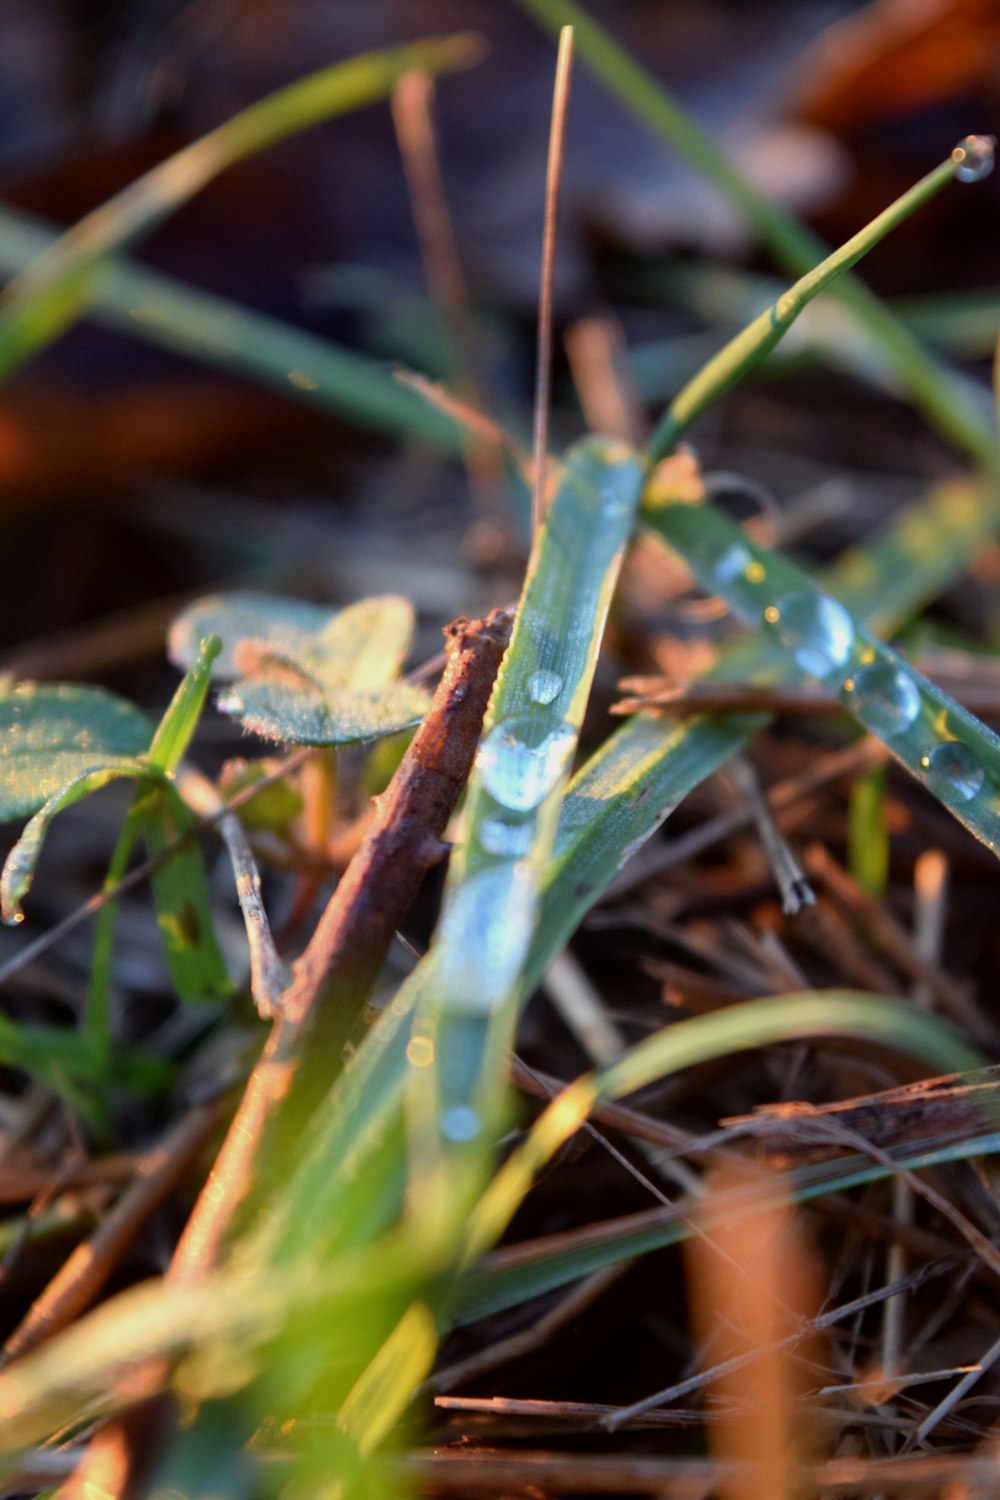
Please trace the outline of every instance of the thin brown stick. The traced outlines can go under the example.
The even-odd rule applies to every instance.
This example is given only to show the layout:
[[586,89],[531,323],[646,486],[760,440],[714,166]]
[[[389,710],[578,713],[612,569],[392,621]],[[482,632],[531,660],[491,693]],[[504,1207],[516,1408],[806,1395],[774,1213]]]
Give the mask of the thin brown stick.
[[535,531],[540,526],[546,503],[546,488],[553,334],[553,279],[558,210],[573,52],[573,27],[565,26],[560,34],[549,141],[538,317],[537,355],[533,431],[534,482],[533,487],[533,524]]
[[87,1241],[76,1248],[6,1341],[1,1352],[4,1361],[21,1356],[67,1326],[93,1302],[143,1223],[176,1186],[213,1130],[221,1112],[220,1100],[194,1106],[155,1147],[143,1155],[136,1165],[134,1180]]
[[[603,903],[614,900],[651,877],[694,857],[752,822],[752,810],[745,805],[721,813],[687,832],[666,842],[648,845],[635,856],[615,878],[604,893]],[[766,789],[765,795],[772,812],[778,814],[833,782],[860,774],[885,762],[889,754],[878,740],[866,738],[815,760],[807,770]]]
[[442,836],[471,766],[488,700],[510,633],[510,615],[496,610],[482,621],[458,620],[448,627],[449,660],[429,710],[387,792],[378,801],[375,819],[296,965],[263,1055],[254,1070],[215,1166],[182,1236],[169,1275],[184,1282],[203,1276],[215,1263],[232,1218],[248,1190],[265,1129],[275,1119],[295,1080],[294,1120],[288,1129],[302,1127],[336,1070],[339,1050],[427,868],[440,857]]
[[[763,1467],[753,1463],[723,1462],[699,1457],[671,1458],[643,1455],[488,1449],[475,1455],[464,1450],[425,1452],[412,1455],[395,1465],[399,1481],[424,1493],[473,1496],[525,1494],[565,1495],[651,1495],[679,1500],[704,1500],[724,1492],[719,1486],[741,1484],[743,1494],[758,1493]],[[906,1497],[942,1495],[942,1485],[996,1485],[997,1457],[994,1446],[974,1454],[949,1453],[885,1458],[843,1457],[796,1466],[792,1474],[802,1493],[833,1492],[842,1500],[868,1500],[873,1494],[890,1493]]]
[[868,894],[837,861],[824,845],[816,843],[807,848],[805,859],[807,869],[874,937],[888,957],[911,979],[926,986],[934,1002],[953,1019],[977,1032],[983,1028],[984,1019],[971,1001],[967,990],[944,971],[936,960],[919,952],[912,937],[884,904]]
[[640,398],[630,378],[625,356],[626,346],[621,326],[612,316],[579,319],[565,333],[564,342],[574,383],[589,431],[623,441],[638,448],[648,435],[648,427]]
[[426,1383],[425,1389],[438,1393],[446,1392],[468,1381],[478,1378],[502,1365],[544,1346],[552,1336],[588,1308],[630,1268],[632,1261],[623,1261],[595,1273],[576,1286],[552,1309],[523,1329],[505,1338],[494,1340],[475,1354],[437,1371]]

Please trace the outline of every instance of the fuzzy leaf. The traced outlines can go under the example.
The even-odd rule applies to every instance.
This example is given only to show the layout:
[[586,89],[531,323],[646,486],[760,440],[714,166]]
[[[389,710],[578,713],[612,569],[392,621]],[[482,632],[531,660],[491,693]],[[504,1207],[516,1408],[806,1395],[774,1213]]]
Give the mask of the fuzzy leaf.
[[221,639],[222,648],[212,667],[212,677],[232,680],[240,674],[232,655],[237,644],[245,640],[265,640],[274,651],[297,661],[313,638],[330,624],[332,613],[329,609],[302,601],[249,592],[234,592],[206,596],[194,602],[174,620],[168,635],[168,656],[175,666],[187,671],[196,660],[202,639],[214,634]]
[[220,709],[237,717],[246,728],[268,739],[294,744],[337,745],[374,739],[399,732],[419,722],[426,708],[427,696],[417,688],[399,683],[371,693],[337,689],[324,694],[317,688],[266,681],[241,681],[219,699]]
[[147,750],[153,734],[146,717],[129,702],[99,689],[67,684],[22,683],[0,698],[0,822],[32,815],[58,792],[88,772],[117,769],[133,775],[134,757]]

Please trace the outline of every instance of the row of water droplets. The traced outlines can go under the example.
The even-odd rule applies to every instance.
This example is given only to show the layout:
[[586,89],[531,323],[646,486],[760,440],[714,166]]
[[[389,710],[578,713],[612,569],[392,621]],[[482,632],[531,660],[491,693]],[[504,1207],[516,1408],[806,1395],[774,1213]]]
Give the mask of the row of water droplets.
[[892,651],[857,624],[843,604],[811,585],[809,579],[785,559],[759,551],[727,517],[705,505],[667,507],[659,513],[662,531],[680,551],[706,588],[722,597],[751,624],[759,624],[791,654],[797,666],[837,695],[846,708],[991,848],[1000,841],[996,779],[1000,770],[1000,739]]
[[[577,738],[571,725],[549,713],[526,713],[499,720],[485,736],[477,754],[479,785],[476,816],[471,819],[471,872],[449,893],[439,927],[440,976],[446,993],[450,1020],[448,1050],[437,1058],[443,1102],[440,1127],[444,1137],[457,1145],[475,1140],[483,1126],[478,1111],[468,1102],[467,1091],[478,1060],[482,1025],[501,1008],[517,984],[529,951],[535,923],[537,878],[529,857],[537,834],[543,804],[569,769]],[[540,708],[550,708],[562,692],[563,679],[553,671],[538,668],[527,680],[528,698]],[[411,1040],[410,1062],[424,1065],[431,1060],[418,1037]],[[462,1046],[467,1031],[469,1046]]]
[[440,1134],[459,1146],[482,1139],[505,1069],[515,1006],[535,932],[540,883],[555,834],[560,788],[571,767],[577,741],[579,712],[595,664],[596,644],[618,565],[634,520],[644,469],[625,446],[591,438],[569,451],[529,569],[511,646],[492,701],[493,720],[479,747],[465,815],[465,841],[448,888],[432,955],[436,965],[432,999],[410,1040],[406,1055],[413,1070],[435,1068]]

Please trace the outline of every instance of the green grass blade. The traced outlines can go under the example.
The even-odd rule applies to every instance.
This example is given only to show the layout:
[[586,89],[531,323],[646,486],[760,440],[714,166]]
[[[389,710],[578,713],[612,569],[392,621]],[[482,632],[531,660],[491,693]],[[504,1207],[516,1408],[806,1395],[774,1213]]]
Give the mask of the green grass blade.
[[522,1143],[498,1171],[470,1220],[466,1260],[475,1260],[499,1238],[540,1170],[579,1128],[597,1105],[625,1096],[670,1073],[752,1047],[822,1035],[862,1038],[888,1045],[946,1071],[960,1071],[981,1065],[981,1057],[948,1023],[902,1003],[843,991],[799,993],[747,1002],[667,1026],[628,1051],[610,1067],[579,1078],[551,1102]]
[[953,180],[960,167],[957,150],[833,253],[813,267],[710,359],[676,396],[652,436],[647,449],[653,462],[670,454],[692,423],[773,349],[812,300],[830,287],[888,234]]
[[[224,370],[320,410],[333,411],[361,425],[395,437],[420,438],[448,452],[461,451],[462,434],[456,423],[398,383],[387,365],[298,328],[121,259],[105,261],[92,287],[85,314],[120,333]],[[12,275],[31,265],[57,238],[52,229],[18,210],[0,208],[0,274]]]
[[[471,1271],[458,1288],[453,1309],[456,1323],[470,1322],[512,1308],[615,1264],[682,1242],[693,1234],[688,1204],[675,1208],[637,1214],[606,1224],[606,1233],[591,1233],[590,1240],[572,1248],[529,1253],[505,1264]],[[801,1203],[892,1177],[894,1166],[867,1162],[853,1155],[787,1173],[775,1173],[767,1197],[777,1204]],[[922,1150],[909,1149],[894,1156],[894,1163],[912,1171],[1000,1154],[1000,1132],[989,1131],[958,1142]],[[752,1191],[728,1193],[712,1205],[713,1218],[737,1219],[742,1212],[757,1213],[762,1206],[760,1184],[754,1184]]]
[[[805,274],[827,254],[827,246],[791,215],[761,196],[740,174],[693,118],[686,114],[659,81],[624,50],[573,0],[518,0],[522,7],[556,34],[566,25],[573,25],[577,55],[627,111],[712,180],[747,218],[784,268],[795,274]],[[907,392],[936,428],[979,462],[992,468],[996,462],[996,436],[964,381],[928,355],[891,312],[855,277],[846,277],[833,293],[852,310],[892,367],[901,389]]]
[[823,586],[876,633],[892,633],[939,595],[960,576],[979,550],[996,531],[1000,517],[1000,492],[995,482],[960,476],[935,486],[920,503],[906,508],[878,537],[844,551],[823,576]]
[[149,171],[77,224],[7,288],[0,318],[0,377],[7,374],[27,357],[66,330],[87,303],[99,263],[147,233],[227,168],[299,131],[388,96],[398,79],[410,71],[434,73],[468,65],[480,52],[471,37],[459,36],[366,54],[322,70],[280,90],[253,105]]
[[[184,1002],[212,1001],[230,993],[232,987],[213,927],[212,898],[198,841],[191,839],[154,870],[151,881],[156,914],[171,979],[178,996]],[[151,858],[158,859],[198,826],[198,821],[171,784],[140,790],[135,805],[142,835]]]
[[769,633],[799,671],[815,678],[839,696],[845,708],[942,802],[965,827],[995,852],[1000,850],[1000,739],[854,619],[840,601],[816,586],[805,572],[776,552],[757,547],[740,527],[705,501],[695,504],[660,502],[652,489],[643,512],[648,523],[678,552],[706,589],[721,596],[743,619]]
[[468,793],[460,847],[452,860],[442,914],[434,941],[434,980],[415,1024],[435,1060],[434,1066],[411,1066],[409,1091],[414,1160],[411,1202],[446,1226],[449,1208],[464,1214],[463,1186],[489,1168],[508,1093],[508,1054],[523,988],[522,973],[536,916],[538,884],[548,861],[565,785],[596,666],[606,616],[636,512],[644,472],[638,458],[622,445],[592,438],[571,450],[535,543],[508,650],[498,676]]
[[176,691],[158,726],[146,756],[153,767],[168,775],[174,772],[186,752],[197,726],[211,682],[213,665],[223,649],[221,641],[217,635],[208,635],[201,643],[196,657]]

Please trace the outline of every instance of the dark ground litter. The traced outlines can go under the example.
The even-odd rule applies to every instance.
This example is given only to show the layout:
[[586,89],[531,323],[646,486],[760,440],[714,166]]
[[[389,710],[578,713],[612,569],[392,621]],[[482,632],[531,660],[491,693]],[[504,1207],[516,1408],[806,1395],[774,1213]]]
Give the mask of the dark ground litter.
[[[416,444],[398,443],[87,324],[22,369],[0,397],[1,665],[19,675],[102,682],[158,712],[177,681],[161,650],[166,625],[184,599],[219,587],[254,586],[340,605],[382,591],[404,593],[418,607],[417,661],[436,651],[444,622],[515,598],[525,551],[525,522],[509,495],[470,498],[465,471]],[[10,0],[0,11],[0,198],[66,224],[195,134],[321,62],[432,32],[482,30],[492,47],[480,70],[441,82],[437,111],[442,170],[476,318],[481,371],[493,412],[524,435],[530,410],[537,264],[553,44],[511,4],[472,0],[402,0],[362,6],[228,0],[99,5]],[[993,6],[955,0],[936,18],[891,24],[888,5],[674,5],[634,0],[591,6],[684,100],[770,193],[805,213],[829,241],[843,239],[969,133],[1000,128],[1000,24]],[[866,919],[856,891],[840,882],[855,771],[787,804],[780,825],[798,851],[825,849],[808,867],[819,900],[800,918],[782,915],[772,871],[752,823],[672,865],[668,848],[741,801],[724,777],[701,785],[639,857],[650,871],[597,906],[572,944],[572,975],[593,987],[625,1039],[750,995],[836,985],[907,995],[919,981]],[[140,260],[196,285],[394,361],[442,373],[412,217],[388,110],[378,107],[291,141],[228,174],[141,247]],[[566,1291],[455,1332],[443,1348],[441,1394],[496,1399],[488,1409],[425,1406],[429,1435],[443,1450],[515,1459],[529,1449],[579,1456],[698,1459],[721,1406],[752,1400],[753,1392],[675,1395],[667,1414],[608,1435],[605,1414],[696,1372],[682,1253],[669,1248],[639,1261],[529,1348],[503,1342],[552,1318]],[[885,1184],[813,1202],[801,1215],[829,1306],[871,1296],[798,1366],[804,1424],[817,1451],[840,1458],[896,1455],[966,1367],[993,1350],[1000,1313],[993,1274],[938,1208],[919,1202],[901,1231]],[[773,273],[726,205],[621,114],[578,67],[574,81],[557,278],[558,331],[595,312],[612,318],[630,347],[677,341],[658,396],[663,399],[732,328],[722,311],[696,311],[683,276],[729,266],[749,276]],[[814,367],[754,378],[693,433],[704,467],[742,473],[769,489],[802,557],[824,562],[958,466],[954,454],[909,410],[843,374]],[[890,835],[886,910],[912,932],[915,878],[933,849],[947,861],[937,965],[959,997],[962,1021],[996,1060],[996,861],[896,769],[888,771],[885,813]],[[628,1102],[644,1116],[679,1133],[693,1167],[702,1160],[690,1137],[780,1101],[826,1102],[884,1090],[915,1076],[878,1049],[840,1044],[783,1047],[689,1071]],[[65,1193],[56,1174],[95,1152],[45,1094],[10,1072],[0,1103],[7,1143],[0,1181],[48,1179],[58,1226],[19,1248],[15,1219],[32,1193],[10,1190],[12,1237],[0,1297],[0,1327],[6,1335],[116,1194],[117,1177]],[[516,1218],[509,1240],[588,1233],[592,1224],[666,1209],[691,1183],[612,1120],[566,1147]],[[995,287],[1000,177],[975,192],[949,191],[871,257],[865,276],[888,297]],[[232,1021],[180,1014],[170,997],[147,892],[121,903],[114,995],[124,1030],[199,1068],[236,1065],[254,1025],[243,1006]],[[633,559],[586,728],[591,745],[605,735],[621,674],[697,668],[704,626],[692,620],[691,595],[654,560]],[[23,930],[0,937],[0,963],[98,889],[125,802],[110,791],[56,824]],[[79,927],[5,986],[4,1009],[21,1020],[69,1020],[80,1011],[91,933]],[[930,644],[995,651],[1000,622],[996,545],[931,610]],[[835,757],[849,739],[843,722],[788,720],[754,742],[751,758],[767,788]],[[580,1044],[541,993],[527,1010],[518,1049],[529,1070],[567,1080],[587,1064]],[[164,1268],[198,1183],[195,1171],[121,1254],[109,1291]],[[934,1453],[957,1455],[937,1494],[991,1430],[999,1385],[990,1369],[927,1438]],[[877,1289],[921,1268],[905,1310],[906,1379],[886,1390],[858,1389],[883,1358],[884,1312]],[[970,1166],[940,1170],[932,1182],[992,1239],[1000,1230],[994,1194]],[[210,770],[249,747],[221,716],[209,712],[196,749]],[[560,351],[553,422],[559,441],[582,431],[579,397]],[[118,1148],[141,1152],[164,1113],[121,1100]],[[293,913],[296,879],[272,868],[264,889],[278,928]],[[213,872],[223,945],[242,944],[225,867]],[[763,1130],[749,1154],[794,1166],[808,1149]],[[430,877],[406,928],[418,945],[430,934],[440,884]],[[512,1466],[504,1494],[584,1493]],[[991,327],[958,346],[973,373],[987,372]],[[836,20],[851,20],[851,51],[830,42]],[[450,1482],[429,1468],[422,1482],[434,1494]]]

